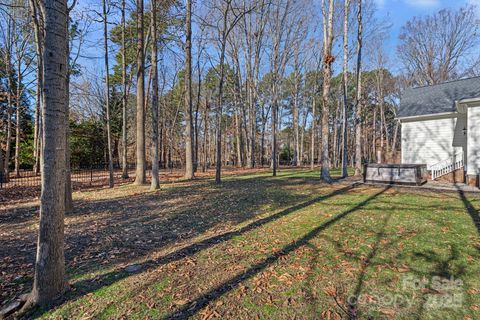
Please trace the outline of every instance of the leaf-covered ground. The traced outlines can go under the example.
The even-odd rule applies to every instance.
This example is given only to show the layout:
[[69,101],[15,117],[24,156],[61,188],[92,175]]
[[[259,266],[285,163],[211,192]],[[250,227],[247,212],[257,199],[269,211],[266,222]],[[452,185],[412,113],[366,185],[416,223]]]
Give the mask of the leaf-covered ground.
[[[158,192],[149,192],[147,187],[121,186],[111,190],[94,191],[75,194],[75,210],[66,216],[66,258],[71,289],[60,304],[52,310],[39,310],[31,317],[75,319],[143,319],[147,318],[250,319],[339,319],[343,318],[378,319],[480,319],[480,220],[478,214],[480,199],[476,196],[452,193],[436,193],[366,186],[352,186],[352,179],[328,185],[319,182],[317,170],[283,170],[276,179],[265,172],[228,176],[219,188],[207,176],[192,182],[169,182]],[[37,225],[36,205],[32,203],[8,207],[0,211],[0,299],[5,303],[31,287]]]

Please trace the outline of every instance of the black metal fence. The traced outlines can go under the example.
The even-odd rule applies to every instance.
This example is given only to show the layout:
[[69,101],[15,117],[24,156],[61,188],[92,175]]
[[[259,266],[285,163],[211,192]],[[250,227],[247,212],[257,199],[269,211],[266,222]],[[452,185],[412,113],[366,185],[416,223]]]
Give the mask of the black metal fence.
[[[73,187],[82,186],[95,186],[108,185],[109,179],[109,172],[108,165],[102,164],[80,168],[71,168],[71,179]],[[0,172],[0,189],[4,189],[16,187],[40,187],[41,183],[41,178],[40,173],[36,173],[31,170],[21,170],[18,174],[15,172],[11,172],[7,174],[4,172]],[[114,166],[113,174],[116,182],[126,181],[125,182],[132,180],[135,176],[135,166],[131,163],[127,168],[129,179],[123,179],[123,169],[118,166]],[[147,177],[150,177],[150,169],[147,169]]]

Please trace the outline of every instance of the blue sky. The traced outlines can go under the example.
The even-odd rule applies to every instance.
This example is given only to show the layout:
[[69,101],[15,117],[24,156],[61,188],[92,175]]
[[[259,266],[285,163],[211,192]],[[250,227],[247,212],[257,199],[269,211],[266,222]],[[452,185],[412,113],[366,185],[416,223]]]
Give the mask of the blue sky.
[[385,18],[392,24],[391,33],[388,42],[388,50],[392,61],[394,58],[395,49],[401,27],[414,16],[422,16],[434,13],[444,8],[458,8],[469,4],[477,7],[477,13],[480,19],[480,0],[374,0],[377,6],[379,18]]
[[[391,26],[389,37],[386,40],[386,50],[389,56],[389,62],[395,73],[396,59],[396,47],[400,30],[404,24],[415,16],[422,16],[434,13],[444,8],[457,8],[469,4],[477,6],[477,13],[480,20],[480,0],[372,0],[376,3],[378,19],[387,21]],[[85,71],[91,74],[103,73],[103,61],[102,52],[103,48],[101,43],[102,35],[100,25],[94,24],[92,27],[93,31],[89,36],[89,40],[83,49],[84,56],[89,58],[79,59]],[[78,7],[90,10],[94,8],[100,11],[99,0],[79,0]],[[118,22],[118,16],[116,15],[111,17],[111,22]],[[194,0],[200,4],[202,0]],[[111,57],[113,60],[113,52],[111,52]],[[313,0],[319,2],[321,0]]]

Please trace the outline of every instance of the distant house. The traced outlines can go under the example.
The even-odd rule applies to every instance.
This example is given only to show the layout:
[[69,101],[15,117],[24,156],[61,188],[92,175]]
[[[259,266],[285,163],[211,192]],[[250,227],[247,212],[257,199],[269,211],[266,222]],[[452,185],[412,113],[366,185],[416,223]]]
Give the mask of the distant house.
[[404,93],[401,100],[398,116],[402,126],[401,162],[407,164],[426,164],[434,179],[458,170],[464,170],[469,184],[478,184],[478,176],[480,172],[480,77],[475,77],[434,85],[408,89]]

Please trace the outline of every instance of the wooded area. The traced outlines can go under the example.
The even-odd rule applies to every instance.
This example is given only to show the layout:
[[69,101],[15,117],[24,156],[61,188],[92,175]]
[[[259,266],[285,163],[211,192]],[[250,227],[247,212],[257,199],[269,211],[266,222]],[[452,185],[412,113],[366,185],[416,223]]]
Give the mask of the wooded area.
[[149,0],[109,0],[82,2],[62,0],[8,0],[0,3],[0,179],[5,182],[29,169],[41,176],[40,221],[34,283],[24,310],[34,305],[48,306],[66,291],[63,215],[73,209],[71,169],[105,163],[109,171],[109,187],[114,188],[114,167],[121,167],[124,179],[128,178],[128,164],[135,164],[135,185],[150,184],[153,191],[161,188],[160,171],[180,164],[186,180],[195,179],[196,174],[215,168],[215,184],[222,184],[222,166],[250,169],[269,167],[275,177],[280,166],[319,168],[318,177],[325,182],[332,182],[330,170],[342,168],[341,177],[348,177],[348,167],[355,168],[355,175],[361,176],[364,162],[399,162],[400,125],[396,118],[401,93],[406,87],[428,85],[479,74],[479,26],[473,6],[465,6],[458,9],[444,9],[435,14],[414,18],[403,26],[395,54],[387,46],[391,25],[387,18],[379,17],[375,0],[211,0],[203,1]]

